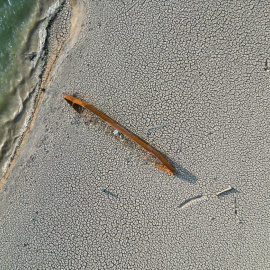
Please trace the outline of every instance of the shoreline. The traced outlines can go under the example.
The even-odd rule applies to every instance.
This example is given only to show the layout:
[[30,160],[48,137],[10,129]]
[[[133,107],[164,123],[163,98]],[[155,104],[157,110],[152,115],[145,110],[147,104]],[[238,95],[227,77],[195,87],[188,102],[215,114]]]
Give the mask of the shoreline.
[[[27,138],[33,127],[41,104],[46,90],[47,85],[50,83],[50,78],[53,71],[57,62],[61,56],[65,47],[71,41],[70,48],[72,48],[76,41],[80,32],[81,23],[78,28],[78,23],[80,23],[84,16],[79,17],[80,12],[82,12],[83,8],[83,4],[78,0],[65,0],[62,1],[50,20],[49,20],[45,30],[46,32],[46,36],[44,44],[41,55],[39,60],[45,59],[42,69],[39,83],[35,86],[34,90],[30,92],[28,99],[26,101],[37,91],[36,97],[34,101],[34,105],[29,119],[25,130],[21,136],[18,143],[15,147],[14,154],[10,157],[10,161],[4,174],[0,181],[0,193],[12,169],[16,163],[17,158],[20,153],[22,146]],[[61,45],[60,51],[57,53],[55,58],[52,63],[49,63],[51,59],[48,55],[48,47],[50,42],[54,42],[50,38],[50,34],[51,28],[60,12],[63,12],[63,7],[70,4],[71,8],[70,28],[68,37]]]
[[[49,0],[45,3],[37,0],[35,5],[32,9],[31,14],[28,19],[24,18],[25,25],[21,27],[21,32],[17,35],[18,39],[10,48],[2,52],[7,55],[8,50],[10,60],[5,69],[1,71],[1,93],[0,124],[1,128],[0,149],[0,179],[3,177],[25,130],[28,124],[34,107],[35,97],[34,93],[37,91],[41,81],[42,70],[45,62],[43,58],[43,49],[45,44],[46,34],[46,29],[51,18],[58,12],[60,4],[60,0]],[[15,31],[10,35],[15,38]],[[18,30],[16,26],[14,31]]]
[[[47,50],[54,60],[50,60],[43,81],[47,91],[42,94],[30,127],[0,195],[0,243],[1,269],[53,269],[201,269],[269,269],[268,251],[269,220],[268,193],[269,148],[268,144],[269,124],[265,116],[269,105],[269,74],[265,68],[265,59],[269,59],[269,43],[270,29],[267,25],[270,12],[270,2],[230,4],[223,2],[213,6],[213,2],[141,1],[134,5],[134,1],[82,1],[86,16],[84,20],[80,11],[76,24],[74,15],[71,28],[71,6],[60,13],[53,25],[50,38],[59,37]],[[142,152],[113,137],[101,121],[88,122],[64,100],[62,92],[81,97],[168,156],[177,171],[174,175],[158,170],[141,157]],[[51,48],[56,48],[59,56],[56,62]],[[60,43],[65,39],[66,46],[60,52]],[[82,28],[77,40],[80,23]]]

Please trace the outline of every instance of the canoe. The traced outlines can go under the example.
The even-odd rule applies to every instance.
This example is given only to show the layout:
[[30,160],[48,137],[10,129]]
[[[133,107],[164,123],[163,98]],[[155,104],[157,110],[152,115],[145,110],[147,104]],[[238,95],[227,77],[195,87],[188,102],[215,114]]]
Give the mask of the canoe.
[[64,94],[64,98],[79,114],[80,112],[80,107],[86,108],[88,110],[97,116],[124,135],[125,136],[139,145],[157,158],[160,162],[161,163],[155,164],[156,168],[160,169],[169,173],[173,175],[175,171],[175,169],[173,166],[163,155],[144,140],[138,136],[129,131],[120,125],[106,114],[100,111],[92,105],[77,98],[73,96]]

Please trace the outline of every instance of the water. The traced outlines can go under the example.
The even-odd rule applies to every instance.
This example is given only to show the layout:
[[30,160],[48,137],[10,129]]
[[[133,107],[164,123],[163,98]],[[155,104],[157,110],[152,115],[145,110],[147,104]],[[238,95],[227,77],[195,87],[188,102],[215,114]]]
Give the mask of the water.
[[37,91],[39,80],[38,75],[40,74],[42,66],[41,54],[46,35],[45,29],[50,17],[60,4],[61,1],[55,0],[0,0],[0,177],[2,177],[16,148],[29,120],[34,103],[35,91]]

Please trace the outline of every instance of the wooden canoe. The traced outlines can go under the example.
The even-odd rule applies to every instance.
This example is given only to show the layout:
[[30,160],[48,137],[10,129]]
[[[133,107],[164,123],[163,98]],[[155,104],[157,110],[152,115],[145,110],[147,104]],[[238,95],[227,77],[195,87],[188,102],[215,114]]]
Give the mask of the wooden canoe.
[[79,112],[80,105],[81,106],[87,109],[94,114],[106,122],[125,136],[139,145],[157,158],[161,163],[162,164],[156,164],[155,167],[174,175],[175,169],[163,155],[151,146],[144,140],[126,129],[121,126],[115,121],[107,115],[97,109],[92,105],[70,95],[65,95],[64,97],[67,102],[78,112]]

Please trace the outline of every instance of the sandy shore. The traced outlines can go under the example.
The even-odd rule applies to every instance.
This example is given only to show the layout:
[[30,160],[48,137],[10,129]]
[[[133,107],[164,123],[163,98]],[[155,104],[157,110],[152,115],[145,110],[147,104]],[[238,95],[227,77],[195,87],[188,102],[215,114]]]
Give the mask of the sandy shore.
[[[173,1],[74,1],[70,36],[48,76],[47,87],[31,126],[0,195],[0,269],[268,269],[270,264],[269,253],[269,123],[269,75],[267,64],[269,56],[269,28],[270,5],[267,1],[245,3],[233,2],[200,1],[193,3]],[[173,176],[148,165],[121,144],[95,127],[87,125],[63,99],[62,92],[72,94],[79,93],[86,100],[147,141],[170,157],[178,172]],[[162,124],[164,127],[153,130],[147,135],[148,128]],[[61,23],[54,36],[61,36]]]
[[[24,143],[28,135],[31,131],[34,125],[35,121],[41,102],[42,101],[49,82],[51,74],[54,68],[57,61],[62,54],[63,50],[66,46],[68,42],[70,42],[69,47],[73,46],[74,41],[80,31],[80,27],[81,25],[80,21],[83,16],[79,17],[79,11],[84,12],[79,9],[79,5],[77,2],[70,0],[72,1],[63,1],[59,8],[55,11],[48,23],[46,28],[47,36],[45,41],[43,55],[42,54],[43,62],[43,69],[40,74],[41,78],[36,87],[38,91],[36,94],[35,102],[32,114],[27,127],[17,147],[6,172],[0,181],[0,193],[3,186],[13,167],[16,163],[21,149],[21,147]],[[63,26],[59,30],[59,26],[62,22]],[[31,97],[34,93],[30,95],[29,99],[33,97]],[[74,33],[76,28],[76,34]]]
[[[40,88],[41,81],[40,76],[43,70],[45,59],[44,55],[46,54],[45,47],[49,48],[45,42],[47,32],[50,28],[50,23],[62,10],[61,3],[66,0],[49,0],[45,1],[36,1],[33,12],[29,18],[25,17],[26,21],[20,24],[21,29],[19,34],[10,33],[10,38],[15,40],[19,43],[15,46],[11,45],[9,53],[12,59],[5,67],[5,71],[1,74],[3,81],[1,83],[1,89],[5,91],[5,95],[1,94],[0,131],[0,178],[3,177],[19,145],[33,112],[37,92]],[[66,38],[63,34],[58,43],[62,43],[61,39]],[[0,52],[3,57],[5,50]],[[12,6],[16,9],[15,2]],[[2,180],[0,184],[0,190],[2,185]],[[21,11],[25,9],[18,8]],[[12,13],[14,18],[16,14]],[[59,52],[55,51],[56,55]],[[6,42],[4,40],[2,45]]]

